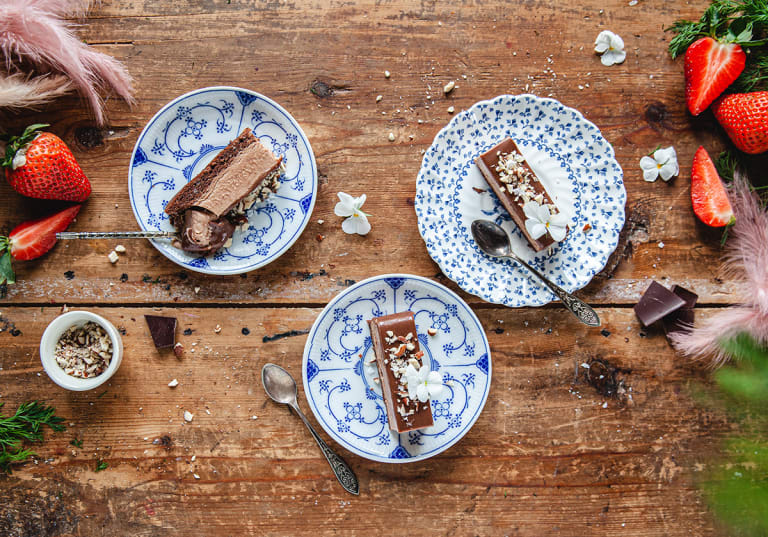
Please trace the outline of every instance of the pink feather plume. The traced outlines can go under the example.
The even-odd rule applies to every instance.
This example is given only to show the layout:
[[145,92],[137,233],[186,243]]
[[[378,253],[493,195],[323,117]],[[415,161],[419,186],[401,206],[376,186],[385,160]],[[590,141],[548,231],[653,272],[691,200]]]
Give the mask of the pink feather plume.
[[76,37],[70,23],[62,18],[66,16],[78,16],[84,14],[90,5],[90,0],[1,0],[0,5],[0,51],[5,55],[6,69],[10,71],[14,61],[27,61],[42,69],[49,69],[66,75],[81,94],[89,103],[100,125],[106,123],[100,89],[111,89],[129,103],[133,103],[131,80],[123,65],[112,57],[95,51]]
[[759,343],[768,346],[768,216],[757,194],[750,189],[747,179],[737,171],[730,192],[730,197],[736,219],[734,226],[730,229],[722,270],[723,274],[746,283],[747,295],[740,305],[731,306],[716,314],[686,333],[677,333],[669,336],[673,345],[681,353],[694,359],[709,359],[713,367],[722,366],[730,358],[723,351],[719,342],[730,338],[740,333],[747,333]]

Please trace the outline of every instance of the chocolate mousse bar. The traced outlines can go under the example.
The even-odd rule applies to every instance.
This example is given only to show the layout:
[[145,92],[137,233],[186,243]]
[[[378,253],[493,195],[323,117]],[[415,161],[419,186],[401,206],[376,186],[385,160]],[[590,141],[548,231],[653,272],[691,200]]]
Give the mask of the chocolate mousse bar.
[[475,162],[488,184],[492,189],[505,209],[510,215],[533,249],[538,252],[547,248],[556,242],[550,234],[546,233],[538,238],[534,238],[525,227],[526,217],[524,210],[525,204],[532,201],[543,207],[547,207],[552,215],[558,214],[559,210],[534,172],[524,158],[517,145],[511,138],[507,138],[476,158]]
[[278,188],[283,170],[281,157],[276,157],[271,151],[264,147],[247,127],[240,135],[231,142],[197,175],[184,186],[167,204],[165,211],[180,234],[173,246],[186,251],[207,255],[227,245],[237,227],[247,223],[246,211],[257,201],[263,201]]
[[409,398],[405,372],[410,364],[417,370],[423,365],[424,355],[419,346],[413,312],[407,311],[374,318],[368,321],[389,425],[390,429],[399,433],[420,429],[434,425],[430,402],[420,402]]

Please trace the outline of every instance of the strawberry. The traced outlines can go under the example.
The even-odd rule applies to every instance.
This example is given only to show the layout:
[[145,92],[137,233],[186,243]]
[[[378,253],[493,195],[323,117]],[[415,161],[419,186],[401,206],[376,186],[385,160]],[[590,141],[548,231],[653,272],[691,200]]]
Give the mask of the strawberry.
[[696,215],[704,224],[714,227],[723,227],[736,221],[725,187],[718,174],[714,164],[706,150],[700,145],[694,157],[691,175],[691,196],[693,208]]
[[8,237],[0,236],[0,283],[15,283],[15,276],[11,266],[11,257],[18,260],[31,260],[41,256],[53,248],[56,242],[56,233],[64,231],[74,219],[80,210],[81,205],[75,205],[47,217],[23,223],[12,230]]
[[746,55],[740,45],[733,43],[722,43],[710,37],[702,37],[689,46],[685,54],[686,101],[691,114],[697,116],[702,112],[729,86],[737,79],[744,69],[746,61]]
[[5,167],[5,175],[12,188],[20,194],[35,198],[79,202],[85,201],[91,193],[91,185],[69,149],[61,139],[52,133],[39,131],[48,125],[39,124],[29,126],[21,136],[10,137],[7,141],[5,157],[0,164]]
[[716,118],[738,149],[749,154],[758,154],[768,150],[768,90],[749,93],[732,94],[719,98],[713,105],[713,111]]

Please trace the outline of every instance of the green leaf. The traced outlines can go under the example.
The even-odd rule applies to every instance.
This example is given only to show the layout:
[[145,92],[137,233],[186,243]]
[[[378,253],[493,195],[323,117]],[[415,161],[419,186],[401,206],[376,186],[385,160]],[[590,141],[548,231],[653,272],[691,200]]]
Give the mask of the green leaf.
[[70,441],[70,445],[71,445],[77,448],[82,448],[83,443],[84,442],[80,439],[75,438]]
[[108,468],[108,464],[106,462],[99,460],[95,470],[95,472],[99,472]]
[[11,255],[9,250],[6,250],[0,257],[0,284],[5,283],[11,284],[15,283],[15,274],[12,267],[11,262]]

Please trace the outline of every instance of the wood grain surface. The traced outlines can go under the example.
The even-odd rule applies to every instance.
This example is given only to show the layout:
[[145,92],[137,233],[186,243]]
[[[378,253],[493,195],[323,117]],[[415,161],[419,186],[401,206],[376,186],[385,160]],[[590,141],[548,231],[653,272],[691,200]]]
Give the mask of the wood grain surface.
[[[77,30],[84,41],[124,62],[134,78],[137,102],[134,107],[109,99],[110,126],[100,130],[77,97],[60,100],[40,112],[4,117],[2,127],[12,131],[43,120],[70,145],[94,187],[72,230],[137,230],[126,189],[130,152],[147,121],[168,101],[195,88],[225,84],[253,89],[281,103],[300,123],[313,145],[321,178],[313,220],[289,252],[265,268],[242,276],[212,277],[181,270],[144,241],[124,242],[128,252],[114,266],[106,259],[116,241],[63,242],[42,260],[16,264],[18,279],[0,302],[0,394],[6,412],[34,397],[55,405],[70,427],[35,448],[40,457],[0,480],[0,536],[94,536],[375,535],[670,536],[720,534],[694,482],[729,425],[722,416],[694,405],[692,392],[708,375],[675,355],[658,329],[641,330],[631,308],[652,279],[682,285],[700,294],[700,318],[740,299],[739,285],[719,276],[720,232],[699,225],[690,207],[690,162],[699,144],[714,154],[723,146],[711,116],[693,120],[685,111],[682,62],[668,59],[666,27],[679,18],[698,18],[708,1],[582,0],[576,3],[532,0],[446,2],[394,0],[317,0],[313,2],[214,0],[160,2],[103,0]],[[604,322],[603,331],[580,327],[560,305],[513,310],[487,304],[450,283],[431,259],[418,232],[413,204],[416,178],[424,151],[456,111],[503,93],[526,93],[552,97],[581,111],[613,145],[628,189],[627,219],[618,249],[606,267],[580,295],[594,305]],[[345,495],[299,419],[265,398],[259,377],[262,364],[273,360],[299,378],[305,334],[265,342],[262,337],[308,330],[323,306],[343,288],[372,275],[394,272],[418,274],[448,285],[474,308],[490,338],[494,369],[492,390],[483,414],[464,440],[434,459],[407,465],[376,464],[338,449],[361,478],[361,496]],[[41,334],[64,304],[101,313],[125,330],[125,359],[106,388],[84,393],[65,392],[52,384],[41,368],[37,349]],[[344,235],[333,209],[339,191],[366,195],[373,231],[366,237]],[[181,359],[154,350],[142,316],[151,311],[178,317],[186,355]],[[644,183],[638,160],[659,146],[675,145],[681,165],[680,177],[670,182]],[[40,213],[42,203],[22,198],[0,183],[0,226],[9,228]],[[604,68],[592,50],[595,37],[604,28],[621,34],[628,54],[624,64]],[[610,396],[581,363],[603,369],[627,390],[622,396]],[[441,87],[453,79],[457,88],[446,97]],[[184,409],[196,415],[190,424],[183,421]],[[82,450],[68,444],[74,437],[83,441]],[[96,473],[98,460],[109,466]]]

